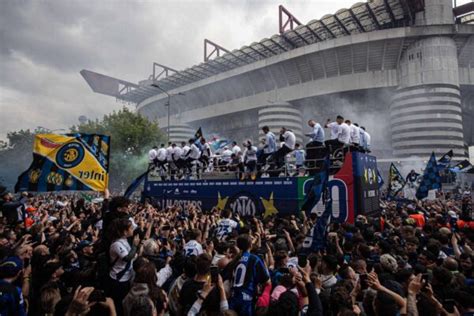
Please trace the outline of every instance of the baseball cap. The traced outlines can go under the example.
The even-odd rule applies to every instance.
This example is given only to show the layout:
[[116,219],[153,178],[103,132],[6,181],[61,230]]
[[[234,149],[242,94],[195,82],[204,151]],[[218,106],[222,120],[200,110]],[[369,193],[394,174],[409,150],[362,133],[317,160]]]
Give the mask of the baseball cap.
[[90,241],[86,240],[82,240],[76,247],[76,250],[79,251],[80,251],[85,248],[89,246],[91,246],[94,244]]
[[23,262],[19,257],[13,256],[14,257],[9,257],[0,263],[0,273],[5,277],[13,277],[17,275],[23,268]]

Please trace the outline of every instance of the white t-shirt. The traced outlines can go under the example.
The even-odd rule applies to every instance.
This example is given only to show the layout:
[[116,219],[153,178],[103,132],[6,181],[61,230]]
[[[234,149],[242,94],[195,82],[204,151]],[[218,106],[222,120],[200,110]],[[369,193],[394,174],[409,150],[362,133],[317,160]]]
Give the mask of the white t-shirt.
[[346,123],[342,123],[340,126],[340,129],[338,137],[339,142],[341,142],[347,144],[350,142],[350,128]]
[[149,162],[154,162],[154,161],[157,157],[157,151],[155,149],[151,149],[148,153]]
[[237,222],[233,220],[228,218],[224,218],[218,222],[216,232],[216,236],[219,240],[223,240],[226,236],[230,235],[234,229],[238,226]]
[[173,160],[175,161],[181,158],[183,150],[179,147],[177,145],[174,149],[173,156]]
[[181,158],[185,159],[185,157],[189,151],[190,149],[191,148],[187,145],[185,145],[182,149],[182,153]]
[[162,147],[163,148],[158,149],[157,154],[158,160],[161,161],[165,161],[167,156],[167,151],[166,149]]
[[281,136],[283,136],[284,142],[286,146],[292,150],[294,150],[295,146],[296,140],[295,134],[291,131],[287,131]]
[[232,147],[232,153],[236,154],[237,155],[240,151],[241,153],[241,148],[237,145],[236,145]]
[[196,160],[200,158],[201,153],[198,147],[194,144],[193,143],[190,147],[189,152],[189,157]]
[[359,127],[358,127],[353,124],[351,124],[350,127],[350,142],[353,143],[359,144],[360,142],[360,132]]
[[257,159],[257,148],[254,146],[249,147],[251,148],[246,148],[244,154],[244,161],[248,162],[251,161],[256,161]]
[[217,266],[219,261],[223,258],[227,257],[226,256],[226,255],[216,253],[213,258],[211,262],[211,266]]
[[202,152],[202,156],[210,157],[209,156],[211,155],[211,151],[210,146],[208,143],[206,143],[202,145],[203,147]]
[[[127,256],[131,252],[131,247],[128,242],[126,238],[121,238],[112,243],[109,250],[110,262],[114,263],[109,273],[110,277],[113,279],[122,282],[129,281],[133,275],[133,258],[129,263],[122,259]],[[126,270],[122,277],[118,280],[117,279],[117,274],[121,273],[124,269]]]
[[193,256],[198,256],[203,253],[202,245],[195,240],[191,240],[187,242],[184,247],[185,256],[190,256],[195,255]]
[[231,155],[234,153],[229,149],[225,149],[222,153],[221,157],[222,161],[229,163],[231,160]]
[[337,122],[332,122],[328,124],[327,125],[327,126],[330,130],[330,139],[337,139],[339,134],[340,126]]
[[174,152],[174,150],[170,145],[166,150],[167,155],[166,156],[167,161],[172,161],[172,156]]

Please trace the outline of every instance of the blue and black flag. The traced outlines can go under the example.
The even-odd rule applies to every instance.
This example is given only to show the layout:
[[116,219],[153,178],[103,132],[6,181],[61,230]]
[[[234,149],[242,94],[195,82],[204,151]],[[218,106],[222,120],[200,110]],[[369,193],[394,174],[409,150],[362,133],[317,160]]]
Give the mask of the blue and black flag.
[[321,204],[322,208],[324,208],[322,214],[318,218],[312,229],[311,229],[309,234],[305,239],[303,246],[307,251],[314,251],[323,250],[326,246],[327,228],[330,222],[330,217],[332,213],[332,202],[328,188],[330,163],[329,156],[327,156],[321,171],[315,174],[312,187],[306,196],[302,209],[309,215],[315,212],[318,204]]
[[200,126],[196,132],[195,131],[194,140],[196,141],[198,140],[203,136],[201,127]]
[[401,192],[406,183],[405,179],[403,177],[399,171],[393,163],[392,163],[390,167],[389,174],[388,195],[388,196],[393,197],[397,196],[398,193]]
[[440,169],[440,170],[444,169],[448,167],[452,159],[453,155],[453,150],[450,150],[450,151],[443,155],[438,161],[438,166]]
[[194,143],[201,151],[202,149],[202,145],[200,141],[201,137],[203,136],[201,127],[200,126],[196,132],[195,131],[194,138]]
[[470,160],[464,160],[462,161],[450,169],[450,171],[457,173],[474,173],[474,169],[472,165],[469,161]]
[[133,181],[126,190],[123,197],[130,198],[132,195],[141,184],[146,178],[150,170],[148,170],[142,174]]
[[321,251],[325,249],[327,245],[327,235],[328,225],[330,224],[332,211],[332,200],[329,196],[329,194],[324,194],[324,209],[323,213],[317,218],[316,222],[311,230],[309,235],[305,239],[303,246],[306,249],[313,252]]
[[441,177],[439,173],[440,169],[437,163],[434,152],[433,151],[430,158],[424,171],[423,177],[416,193],[416,199],[422,199],[427,197],[430,190],[441,189]]
[[316,206],[319,202],[322,196],[326,193],[329,176],[329,167],[330,163],[329,156],[327,156],[324,162],[324,164],[320,172],[316,173],[314,177],[312,186],[310,190],[307,194],[303,203],[302,210],[305,211],[308,216],[316,210]]

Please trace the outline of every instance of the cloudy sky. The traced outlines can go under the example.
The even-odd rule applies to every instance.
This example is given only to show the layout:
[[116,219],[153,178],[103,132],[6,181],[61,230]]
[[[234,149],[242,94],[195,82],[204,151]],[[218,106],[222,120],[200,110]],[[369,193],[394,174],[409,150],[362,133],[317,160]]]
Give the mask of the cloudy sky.
[[282,4],[304,23],[310,20],[352,5],[356,0],[171,0],[142,1],[122,0],[58,0],[52,1],[0,0],[0,139],[4,139],[7,132],[23,128],[33,129],[40,126],[52,129],[67,128],[76,123],[81,114],[93,119],[121,107],[113,98],[93,93],[78,72],[82,69],[87,69],[129,81],[136,82],[145,78],[151,73],[153,60],[179,70],[203,61],[203,39],[207,38],[231,50],[278,33],[278,5]]

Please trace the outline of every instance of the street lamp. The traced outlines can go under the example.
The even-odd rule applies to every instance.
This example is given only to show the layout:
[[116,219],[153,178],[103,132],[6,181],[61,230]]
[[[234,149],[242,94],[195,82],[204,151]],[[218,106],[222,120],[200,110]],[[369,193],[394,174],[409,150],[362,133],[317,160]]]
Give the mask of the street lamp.
[[150,85],[158,89],[167,95],[167,101],[165,105],[168,108],[167,113],[167,133],[168,143],[170,140],[170,113],[171,97],[174,96],[179,95],[183,96],[186,94],[181,92],[174,94],[170,94],[165,90],[158,85],[157,83],[154,83]]

